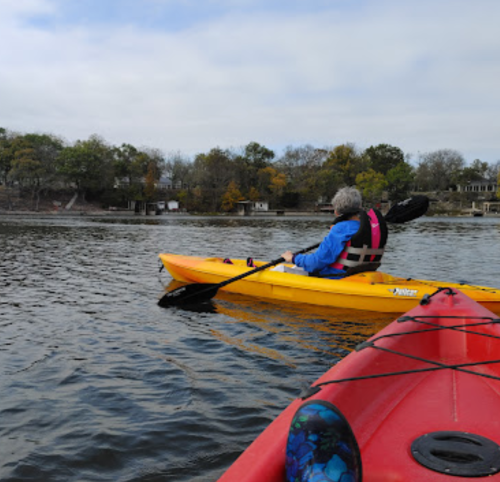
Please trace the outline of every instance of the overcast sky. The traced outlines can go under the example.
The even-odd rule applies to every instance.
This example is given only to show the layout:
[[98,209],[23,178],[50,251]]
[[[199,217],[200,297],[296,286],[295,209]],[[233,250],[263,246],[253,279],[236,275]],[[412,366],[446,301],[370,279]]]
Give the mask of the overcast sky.
[[382,143],[394,144],[417,160],[419,153],[448,148],[460,151],[469,163],[477,158],[492,163],[500,159],[500,0],[93,0],[0,0],[0,127],[22,133],[48,133],[63,137],[69,144],[96,134],[115,146],[124,143],[193,155],[215,147],[234,148],[256,141],[280,154],[286,145],[333,146],[351,141],[361,149]]

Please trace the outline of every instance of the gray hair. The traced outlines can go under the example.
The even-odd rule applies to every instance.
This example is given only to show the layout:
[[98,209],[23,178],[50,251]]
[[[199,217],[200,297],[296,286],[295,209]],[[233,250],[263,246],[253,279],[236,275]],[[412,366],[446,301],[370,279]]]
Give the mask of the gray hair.
[[333,199],[332,203],[334,210],[338,212],[338,214],[343,214],[347,212],[354,211],[362,208],[362,197],[360,192],[354,187],[345,187],[338,190]]

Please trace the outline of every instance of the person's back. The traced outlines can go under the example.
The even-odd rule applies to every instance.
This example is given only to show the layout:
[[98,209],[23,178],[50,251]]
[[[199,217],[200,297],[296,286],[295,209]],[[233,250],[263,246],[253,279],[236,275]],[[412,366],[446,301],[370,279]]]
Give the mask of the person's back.
[[293,258],[292,262],[314,276],[329,277],[333,278],[345,275],[344,269],[332,266],[350,239],[358,232],[360,225],[359,219],[351,219],[340,222],[332,226],[329,232],[315,252],[308,255],[297,255]]
[[315,253],[293,255],[289,250],[281,255],[286,261],[306,270],[310,275],[331,278],[338,278],[344,276],[357,267],[361,271],[365,264],[369,270],[376,269],[380,263],[387,237],[387,229],[383,218],[380,213],[371,210],[369,215],[362,210],[362,196],[355,187],[344,187],[337,192],[332,201],[335,213],[337,217],[334,224],[320,245]]

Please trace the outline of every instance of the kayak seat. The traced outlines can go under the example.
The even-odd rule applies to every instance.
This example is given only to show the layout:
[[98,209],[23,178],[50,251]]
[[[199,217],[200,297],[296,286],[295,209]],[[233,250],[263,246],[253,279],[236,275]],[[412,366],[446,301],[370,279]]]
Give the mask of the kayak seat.
[[331,403],[321,400],[312,400],[302,404],[294,415],[289,432],[286,450],[286,482],[360,482],[362,478],[362,469],[360,451],[351,427],[341,412]]
[[232,259],[227,258],[226,257],[223,261],[224,264],[232,264],[234,263],[230,260]]

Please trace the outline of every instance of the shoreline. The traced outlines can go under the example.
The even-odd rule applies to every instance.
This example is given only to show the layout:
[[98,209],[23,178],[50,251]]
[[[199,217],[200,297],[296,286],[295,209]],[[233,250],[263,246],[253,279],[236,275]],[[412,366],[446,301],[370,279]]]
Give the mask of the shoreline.
[[[257,212],[247,216],[236,214],[238,213],[203,213],[181,212],[164,212],[160,214],[150,214],[138,213],[128,210],[113,210],[91,209],[85,209],[83,210],[45,210],[41,211],[21,210],[0,210],[0,216],[10,216],[15,217],[24,216],[69,217],[95,216],[109,217],[113,216],[153,218],[167,216],[196,216],[207,217],[211,216],[218,217],[257,218],[303,216],[333,217],[332,213],[325,212],[305,211],[279,211]],[[475,216],[469,213],[458,214],[454,213],[436,213],[429,215],[425,215],[422,217],[444,217],[467,218],[500,218],[500,213],[484,213],[480,216]]]

